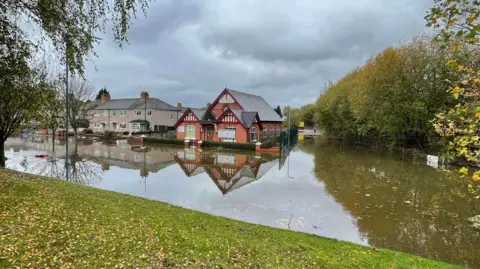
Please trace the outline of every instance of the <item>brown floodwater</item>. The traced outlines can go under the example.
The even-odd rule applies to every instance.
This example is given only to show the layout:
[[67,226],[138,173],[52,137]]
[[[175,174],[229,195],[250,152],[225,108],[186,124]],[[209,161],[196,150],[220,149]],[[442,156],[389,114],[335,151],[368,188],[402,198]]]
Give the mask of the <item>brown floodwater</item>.
[[6,145],[7,167],[21,171],[60,178],[94,187],[162,201],[191,209],[244,221],[319,235],[371,246],[391,249],[474,268],[480,268],[480,231],[472,227],[466,219],[480,214],[480,201],[468,193],[464,181],[460,180],[454,170],[427,166],[425,161],[411,161],[317,138],[299,142],[287,158],[271,155],[258,155],[242,152],[187,149],[167,146],[151,147],[145,153],[132,150],[126,140],[109,143],[87,141],[79,143],[77,155],[73,156],[67,178],[64,163],[64,142],[57,140],[55,158],[41,159],[35,158],[35,154],[46,153],[51,156],[51,142],[40,137],[27,139],[10,139]]

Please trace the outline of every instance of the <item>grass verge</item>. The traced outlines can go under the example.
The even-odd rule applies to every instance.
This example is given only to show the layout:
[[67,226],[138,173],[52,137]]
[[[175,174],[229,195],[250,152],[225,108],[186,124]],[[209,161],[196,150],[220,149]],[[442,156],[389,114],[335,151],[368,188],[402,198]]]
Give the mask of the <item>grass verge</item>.
[[0,168],[0,267],[7,268],[454,268],[454,266],[394,251],[370,248],[311,235],[246,223],[209,215],[150,200],[26,174]]

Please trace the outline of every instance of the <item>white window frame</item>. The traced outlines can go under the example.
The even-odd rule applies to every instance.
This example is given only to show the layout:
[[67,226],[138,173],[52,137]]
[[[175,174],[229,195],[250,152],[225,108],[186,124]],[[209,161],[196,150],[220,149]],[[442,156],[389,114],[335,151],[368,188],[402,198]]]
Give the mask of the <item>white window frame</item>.
[[151,116],[152,114],[152,110],[148,110],[147,112],[147,116]]
[[273,137],[271,138],[275,137],[275,128],[274,127],[270,127],[270,137]]
[[115,116],[116,115],[116,111],[114,110],[112,110],[112,116]]
[[104,110],[104,116],[108,116],[108,110]]
[[[257,128],[254,126],[250,128],[250,142],[256,142],[258,139]],[[255,139],[252,139],[252,135],[253,137]]]
[[223,139],[224,142],[236,142],[236,127],[234,126],[226,126],[225,125],[224,130],[229,131],[234,131],[235,133],[235,139],[231,139],[227,138],[228,139]]
[[122,129],[126,129],[127,127],[126,123],[122,122],[119,124],[119,128]]
[[[186,125],[185,128],[185,139],[196,139],[196,129],[195,125]],[[193,127],[193,130],[190,130],[188,129],[192,129]],[[194,134],[193,135],[193,136],[190,135]]]
[[264,125],[262,132],[263,130],[263,138],[267,138],[268,136],[268,127],[265,127]]
[[140,124],[141,123],[129,123],[129,130],[132,131],[139,131],[141,127]]
[[141,116],[142,114],[142,110],[135,110],[134,113],[135,116]]
[[126,116],[127,112],[126,110],[120,110],[119,115],[122,116]]

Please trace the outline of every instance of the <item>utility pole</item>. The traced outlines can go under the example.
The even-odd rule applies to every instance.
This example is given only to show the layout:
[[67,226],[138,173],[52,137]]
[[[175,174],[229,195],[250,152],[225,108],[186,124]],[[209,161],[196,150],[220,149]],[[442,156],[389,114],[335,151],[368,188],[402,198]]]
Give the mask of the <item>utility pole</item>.
[[68,81],[69,73],[68,52],[68,35],[66,35],[65,38],[65,91],[65,125],[66,133],[65,131],[66,147],[65,146],[66,153],[65,166],[67,170],[67,179],[68,181],[68,176],[69,154],[69,148],[68,150],[69,143],[68,138],[69,122],[68,118],[69,114],[69,101],[68,103],[69,95],[69,89]]
[[[143,95],[144,99],[144,104],[145,108],[144,109],[145,111],[144,116],[144,120],[145,122],[144,121],[146,128],[147,126],[147,118],[146,120],[147,116],[146,108],[147,102],[147,98],[146,94]],[[144,130],[147,131],[147,129]]]

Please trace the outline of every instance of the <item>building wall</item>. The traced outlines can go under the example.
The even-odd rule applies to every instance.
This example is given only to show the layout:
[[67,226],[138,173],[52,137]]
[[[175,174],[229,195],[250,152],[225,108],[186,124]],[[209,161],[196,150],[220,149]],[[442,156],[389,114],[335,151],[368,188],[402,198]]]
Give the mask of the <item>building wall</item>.
[[[262,128],[260,131],[260,139],[262,140],[267,138],[271,138],[271,129],[273,126],[274,130],[274,136],[278,136],[281,134],[279,133],[283,130],[282,127],[283,123],[281,122],[262,122],[262,127],[267,128],[267,135],[265,138],[264,133]],[[280,132],[278,132],[278,128],[280,131]]]
[[[101,132],[110,130],[115,131],[130,131],[129,121],[136,119],[143,119],[145,118],[144,114],[145,112],[142,108],[140,116],[135,115],[135,110],[94,110],[93,116],[90,120],[90,124],[89,128],[96,132]],[[151,115],[148,115],[149,108],[147,111],[147,115],[146,119],[150,122],[150,126],[152,130],[154,125],[159,125],[171,127],[173,126],[181,115],[181,111],[159,110],[152,110]],[[120,128],[121,122],[126,124],[125,128]],[[120,115],[120,111],[126,111],[126,115]],[[105,128],[102,128],[102,123],[106,124]],[[113,123],[116,123],[116,128],[113,127]],[[109,123],[109,119],[108,114],[110,114],[110,125]]]
[[231,108],[232,109],[241,109],[241,106],[237,103],[236,102],[232,103],[223,103],[219,102],[222,100],[218,100],[220,101],[214,105],[211,111],[217,118],[222,115],[224,111],[224,107],[227,106]]
[[[194,125],[195,127],[195,140],[203,140],[201,137],[201,128],[200,124],[193,122],[183,122],[177,126],[176,134],[176,138],[179,139],[185,139],[186,131],[187,128],[185,127],[188,125]],[[179,132],[179,127],[182,126],[183,126],[184,130],[184,132]]]

